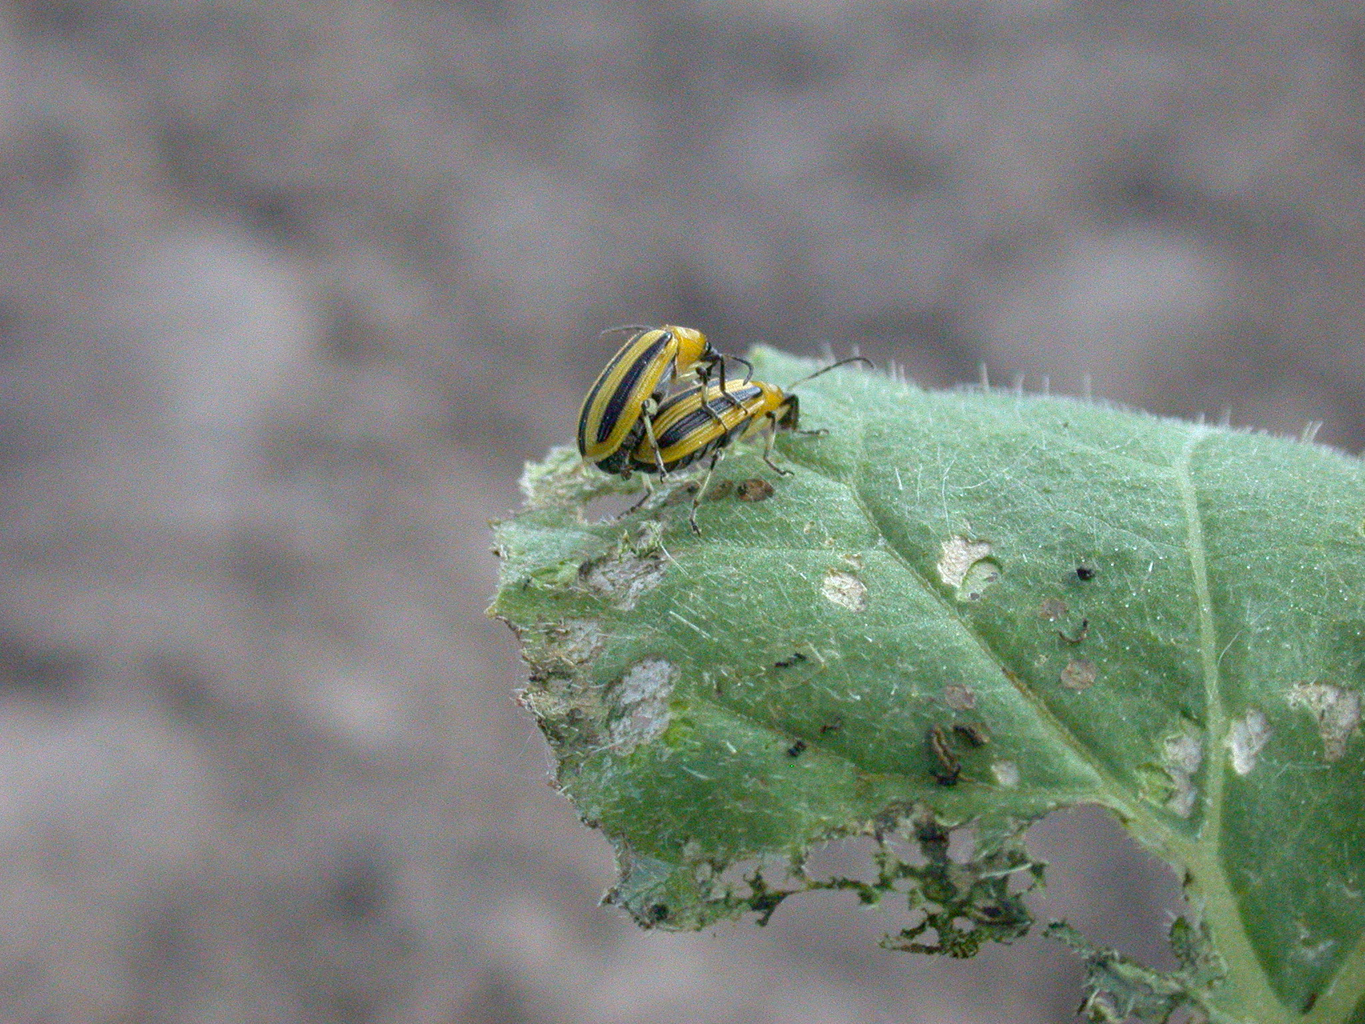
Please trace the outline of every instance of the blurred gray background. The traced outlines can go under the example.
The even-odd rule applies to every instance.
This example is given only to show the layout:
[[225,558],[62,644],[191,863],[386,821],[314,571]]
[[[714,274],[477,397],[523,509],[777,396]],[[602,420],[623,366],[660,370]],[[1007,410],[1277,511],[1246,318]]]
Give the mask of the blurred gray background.
[[[874,939],[900,919],[825,895],[787,904],[764,931],[746,922],[701,935],[647,935],[595,901],[612,877],[609,849],[548,786],[545,746],[511,697],[522,675],[510,633],[482,616],[496,580],[485,521],[513,508],[521,462],[569,439],[578,399],[613,348],[596,334],[614,323],[675,321],[702,328],[730,352],[757,341],[898,360],[924,385],[1011,381],[1291,433],[1322,420],[1320,439],[1356,451],[1365,432],[1365,10],[1360,3],[759,0],[194,3],[177,0],[57,0],[0,6],[0,1020],[20,1022],[830,1022],[1067,1021],[1078,999],[1078,964],[1038,938],[964,964],[880,951]],[[1044,908],[1157,963],[1175,884],[1099,813],[1071,812],[1040,827],[1038,848],[1056,863]],[[852,843],[821,854],[834,864],[859,856]]]

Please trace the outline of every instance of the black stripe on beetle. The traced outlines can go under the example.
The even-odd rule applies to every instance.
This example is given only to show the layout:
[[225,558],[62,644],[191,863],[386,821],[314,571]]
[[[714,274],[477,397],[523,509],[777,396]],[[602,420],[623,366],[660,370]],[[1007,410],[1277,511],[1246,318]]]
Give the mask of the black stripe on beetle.
[[638,381],[654,361],[660,351],[672,341],[671,332],[665,332],[643,352],[639,354],[617,385],[603,413],[598,429],[597,443],[601,443],[609,436],[626,407],[627,402],[634,393]]

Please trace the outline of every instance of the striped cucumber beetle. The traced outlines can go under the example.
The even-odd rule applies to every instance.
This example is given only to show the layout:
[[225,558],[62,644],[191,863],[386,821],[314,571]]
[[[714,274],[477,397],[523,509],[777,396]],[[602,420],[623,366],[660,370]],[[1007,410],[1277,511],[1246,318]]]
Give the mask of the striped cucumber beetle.
[[[643,438],[652,438],[652,419],[672,380],[693,372],[704,385],[714,371],[722,387],[726,384],[725,359],[731,358],[747,367],[746,383],[753,370],[748,360],[718,353],[700,330],[670,324],[655,328],[631,325],[605,331],[604,335],[628,330],[634,333],[609,362],[587,394],[581,408],[577,431],[579,453],[607,473],[631,474],[631,453]],[[661,461],[654,467],[662,476],[668,473]]]
[[[695,495],[688,521],[695,533],[700,534],[694,516],[722,451],[734,442],[767,428],[767,438],[762,457],[766,464],[781,476],[792,472],[776,465],[771,457],[776,434],[780,429],[813,435],[823,432],[799,430],[799,400],[790,389],[837,367],[856,362],[872,365],[866,358],[855,356],[827,366],[791,384],[787,390],[755,380],[697,384],[669,396],[658,408],[652,419],[650,436],[641,436],[629,454],[629,469],[663,475],[680,470],[710,455],[707,472]],[[649,489],[636,507],[649,499]]]

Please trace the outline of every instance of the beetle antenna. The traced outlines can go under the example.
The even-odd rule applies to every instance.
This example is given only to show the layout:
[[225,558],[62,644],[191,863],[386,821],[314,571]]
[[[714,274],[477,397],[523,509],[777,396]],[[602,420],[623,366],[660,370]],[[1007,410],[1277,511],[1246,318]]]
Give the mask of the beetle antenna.
[[599,335],[600,338],[604,338],[610,335],[632,331],[650,330],[651,329],[648,325],[632,324],[626,324],[613,327],[603,330]]
[[860,362],[871,368],[875,366],[870,359],[859,356],[853,356],[835,362],[820,369],[800,379],[787,387],[786,391],[790,391],[800,384],[808,381],[838,367],[856,362]]

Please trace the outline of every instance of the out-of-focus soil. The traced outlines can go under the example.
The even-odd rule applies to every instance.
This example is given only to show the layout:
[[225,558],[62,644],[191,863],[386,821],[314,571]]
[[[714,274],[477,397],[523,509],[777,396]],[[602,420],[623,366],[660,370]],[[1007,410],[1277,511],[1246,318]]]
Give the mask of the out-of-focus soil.
[[[874,939],[898,920],[820,896],[784,908],[765,931],[744,923],[699,936],[646,935],[594,901],[611,879],[610,851],[547,786],[545,747],[511,697],[521,677],[512,638],[482,615],[495,581],[486,522],[514,506],[520,463],[569,438],[577,401],[611,349],[597,332],[624,321],[691,323],[733,351],[752,341],[895,360],[929,386],[974,379],[983,362],[994,379],[1293,433],[1322,420],[1320,439],[1356,450],[1365,431],[1365,13],[1355,4],[839,0],[249,3],[242,0],[23,0],[0,8],[0,1020],[20,1022],[811,1022],[1066,1021],[1077,1003],[1078,965],[1037,939],[963,965],[881,951]],[[1100,815],[1075,812],[1043,825],[1039,845],[1057,861],[1050,910],[1152,959],[1175,886]],[[859,855],[853,843],[821,854],[837,864]]]

